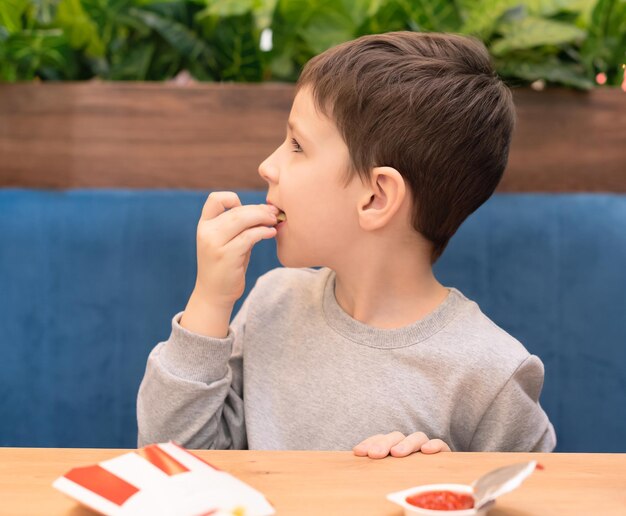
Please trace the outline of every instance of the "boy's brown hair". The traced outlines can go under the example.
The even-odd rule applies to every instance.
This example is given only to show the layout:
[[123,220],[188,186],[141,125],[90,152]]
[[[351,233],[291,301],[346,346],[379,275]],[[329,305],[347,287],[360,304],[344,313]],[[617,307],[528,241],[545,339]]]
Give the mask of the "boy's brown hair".
[[486,48],[478,40],[460,35],[429,33],[392,32],[361,37],[332,48],[310,60],[304,68],[296,88],[311,87],[317,108],[335,122],[347,145],[352,160],[348,179],[357,174],[366,181],[374,166],[389,166],[398,170],[410,187],[414,202],[413,227],[433,244],[432,262],[436,261],[462,222],[491,196],[502,176],[506,165],[515,116],[511,92],[495,74]]

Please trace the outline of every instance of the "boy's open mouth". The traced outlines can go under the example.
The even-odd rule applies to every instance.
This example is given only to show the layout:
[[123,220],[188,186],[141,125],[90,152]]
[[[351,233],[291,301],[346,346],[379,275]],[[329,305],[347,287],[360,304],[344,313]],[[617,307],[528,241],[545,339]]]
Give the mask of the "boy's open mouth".
[[286,221],[286,213],[281,210],[277,216],[277,219],[278,223],[277,225],[283,222]]

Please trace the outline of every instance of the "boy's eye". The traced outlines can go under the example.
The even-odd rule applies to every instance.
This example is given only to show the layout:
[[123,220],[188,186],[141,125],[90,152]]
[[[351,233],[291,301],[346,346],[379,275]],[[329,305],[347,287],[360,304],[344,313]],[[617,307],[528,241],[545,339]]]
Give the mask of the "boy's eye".
[[293,151],[291,152],[302,152],[303,150],[297,141],[293,138],[291,138],[291,143],[293,147]]

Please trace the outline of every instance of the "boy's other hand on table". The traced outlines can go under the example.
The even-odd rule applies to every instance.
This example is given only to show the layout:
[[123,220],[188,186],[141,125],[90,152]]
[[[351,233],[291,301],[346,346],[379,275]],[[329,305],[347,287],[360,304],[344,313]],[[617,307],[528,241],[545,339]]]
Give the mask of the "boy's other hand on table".
[[430,439],[422,432],[416,432],[407,436],[398,431],[385,434],[381,434],[375,435],[366,439],[354,447],[353,451],[355,455],[377,459],[391,455],[395,457],[404,457],[419,451],[426,454],[431,454],[441,452],[451,452],[450,447],[443,441],[439,439]]

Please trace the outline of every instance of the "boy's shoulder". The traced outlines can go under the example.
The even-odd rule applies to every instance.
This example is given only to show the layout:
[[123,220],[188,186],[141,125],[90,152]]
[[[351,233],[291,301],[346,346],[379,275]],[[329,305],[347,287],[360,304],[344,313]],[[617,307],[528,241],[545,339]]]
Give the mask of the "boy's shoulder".
[[[459,296],[461,308],[454,319],[445,330],[443,337],[456,342],[462,359],[468,363],[482,362],[484,367],[489,368],[489,363],[497,367],[494,368],[505,374],[513,374],[513,371],[533,357],[520,341],[498,325],[484,313],[476,302],[469,299],[457,289],[452,288],[450,293]],[[536,357],[532,358],[540,365],[540,360]]]

